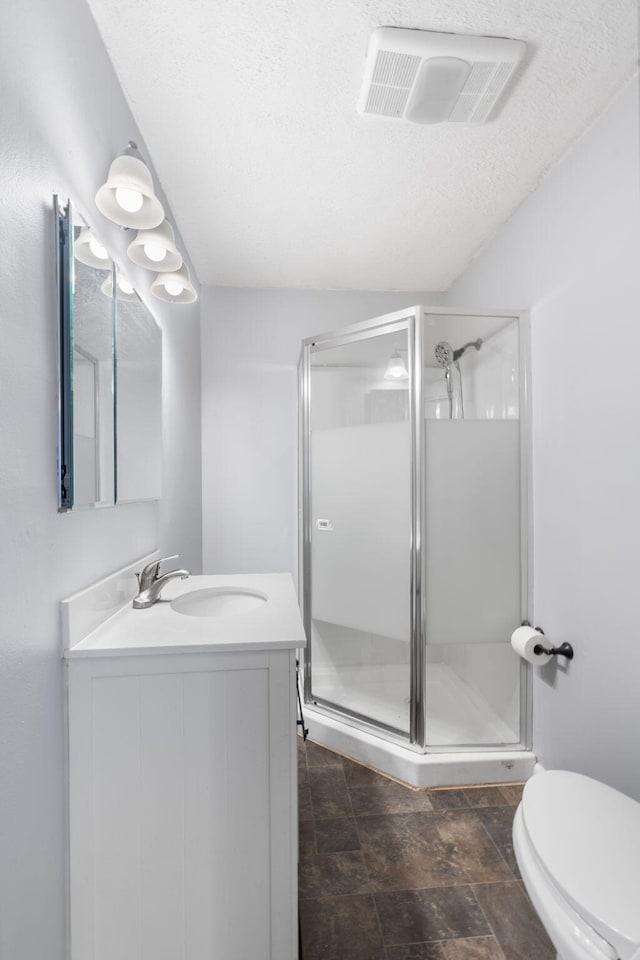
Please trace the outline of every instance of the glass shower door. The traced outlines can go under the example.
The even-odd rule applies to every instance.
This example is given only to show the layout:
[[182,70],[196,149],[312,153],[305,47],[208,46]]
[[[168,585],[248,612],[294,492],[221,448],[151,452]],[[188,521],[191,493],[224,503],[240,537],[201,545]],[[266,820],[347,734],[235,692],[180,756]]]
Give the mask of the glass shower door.
[[306,419],[304,460],[306,493],[305,540],[305,611],[309,644],[305,657],[305,689],[306,699],[404,736],[409,735],[411,671],[411,505],[412,439],[409,319],[400,319],[376,328],[323,338],[306,344],[303,391]]

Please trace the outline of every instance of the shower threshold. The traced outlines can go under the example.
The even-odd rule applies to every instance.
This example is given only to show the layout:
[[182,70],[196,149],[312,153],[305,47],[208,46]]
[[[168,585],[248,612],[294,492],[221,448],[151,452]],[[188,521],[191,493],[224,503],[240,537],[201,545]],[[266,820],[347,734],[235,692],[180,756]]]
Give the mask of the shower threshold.
[[468,749],[452,744],[450,749],[437,745],[435,752],[423,753],[382,731],[374,733],[362,728],[358,721],[347,716],[342,717],[320,705],[306,704],[304,710],[305,720],[309,730],[309,737],[315,742],[417,788],[456,786],[493,783],[503,783],[526,780],[533,772],[536,761],[535,754],[517,745]]
[[[427,711],[426,723],[429,744],[436,748],[458,747],[473,743],[476,747],[519,744],[516,718],[509,724],[473,686],[466,682],[445,662],[431,662],[428,666],[425,688]],[[374,722],[391,729],[408,731],[409,701],[407,694],[409,683],[409,664],[319,668],[314,665],[313,686],[315,697],[321,702],[363,717],[375,718]]]

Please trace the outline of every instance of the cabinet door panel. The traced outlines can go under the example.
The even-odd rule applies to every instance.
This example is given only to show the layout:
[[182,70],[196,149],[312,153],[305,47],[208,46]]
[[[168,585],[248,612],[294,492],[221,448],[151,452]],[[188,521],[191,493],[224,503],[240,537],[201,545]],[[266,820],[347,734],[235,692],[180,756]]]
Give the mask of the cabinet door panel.
[[[283,881],[296,847],[291,841],[291,708],[293,688],[286,697],[291,671],[288,654],[269,660],[248,658],[242,669],[185,669],[185,660],[172,672],[161,672],[158,662],[137,676],[132,663],[83,665],[70,678],[71,854],[72,960],[229,960],[273,960],[272,944],[288,944],[277,960],[289,953],[289,923],[281,906],[275,928],[272,910],[281,899],[288,904],[295,889]],[[287,831],[277,842],[272,839],[274,825],[287,822]],[[280,882],[273,892],[274,871]]]
[[95,960],[103,960],[116,956],[122,960],[139,960],[141,953],[140,907],[142,855],[140,828],[142,810],[140,786],[139,701],[139,677],[118,677],[93,683],[92,692],[93,705],[91,746],[93,782],[85,793],[91,797],[93,812],[90,840],[93,848],[93,868],[92,872]]

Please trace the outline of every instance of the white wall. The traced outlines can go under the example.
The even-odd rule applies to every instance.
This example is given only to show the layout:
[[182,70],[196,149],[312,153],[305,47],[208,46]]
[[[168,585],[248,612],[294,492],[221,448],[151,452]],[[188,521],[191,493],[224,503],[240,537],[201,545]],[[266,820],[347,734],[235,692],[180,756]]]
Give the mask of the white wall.
[[11,0],[3,5],[0,66],[2,105],[0,112],[0,194],[3,203],[0,224],[0,313],[3,339],[0,354],[0,406],[2,449],[0,464],[0,524],[2,551],[0,566],[0,957],[7,960],[62,960],[64,953],[65,890],[63,704],[63,683],[58,600],[158,546],[169,552],[180,551],[186,564],[200,567],[199,354],[198,308],[175,312],[164,307],[159,314],[165,335],[165,421],[164,498],[161,504],[149,503],[58,515],[56,484],[56,322],[52,192],[72,197],[80,211],[102,225],[102,237],[122,254],[127,240],[123,231],[105,224],[93,207],[93,195],[105,176],[111,159],[137,132],[86,5],[68,0],[31,0],[26,4]]
[[544,766],[575,769],[604,780],[640,799],[640,739],[638,735],[638,679],[640,675],[640,645],[638,635],[638,552],[640,540],[640,470],[638,364],[640,353],[640,181],[638,83],[634,80],[558,168],[553,171],[449,292],[447,306],[531,308],[532,342],[534,494],[534,586],[535,618],[555,644],[567,640],[575,645],[576,657],[568,668],[536,668],[534,691],[534,746]]
[[283,571],[297,572],[297,367],[302,339],[420,303],[440,303],[440,296],[423,292],[404,293],[262,290],[204,287],[202,299],[202,454],[203,476],[203,567],[207,573]]

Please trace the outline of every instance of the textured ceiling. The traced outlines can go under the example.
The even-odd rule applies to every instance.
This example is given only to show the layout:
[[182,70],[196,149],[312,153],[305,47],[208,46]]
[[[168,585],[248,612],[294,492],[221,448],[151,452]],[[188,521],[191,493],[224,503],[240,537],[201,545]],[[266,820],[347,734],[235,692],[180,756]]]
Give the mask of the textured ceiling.
[[[638,41],[636,0],[292,0],[88,0],[201,282],[218,285],[444,291],[465,266],[635,71]],[[513,37],[528,42],[527,58],[497,119],[487,124],[422,126],[361,118],[356,110],[369,34],[380,25]]]

